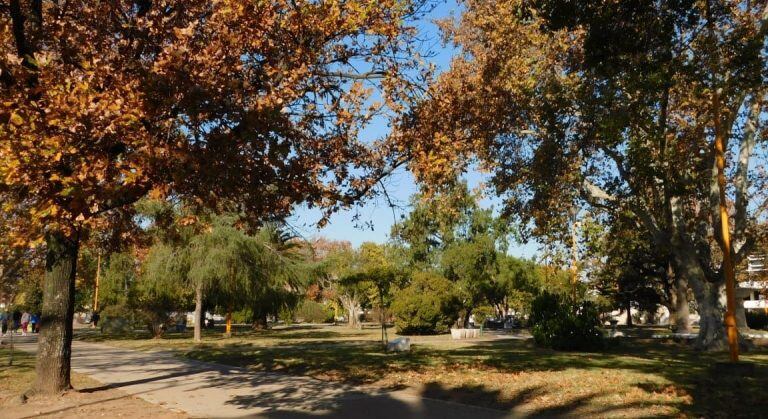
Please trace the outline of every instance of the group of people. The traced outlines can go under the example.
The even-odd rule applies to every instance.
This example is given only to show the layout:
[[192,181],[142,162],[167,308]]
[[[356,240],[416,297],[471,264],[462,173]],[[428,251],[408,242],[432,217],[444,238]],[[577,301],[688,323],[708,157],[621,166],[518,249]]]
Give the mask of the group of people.
[[12,312],[0,311],[0,336],[7,336],[20,330],[23,337],[29,334],[39,333],[40,327],[40,316],[35,313],[30,313],[26,311],[19,311],[17,310]]

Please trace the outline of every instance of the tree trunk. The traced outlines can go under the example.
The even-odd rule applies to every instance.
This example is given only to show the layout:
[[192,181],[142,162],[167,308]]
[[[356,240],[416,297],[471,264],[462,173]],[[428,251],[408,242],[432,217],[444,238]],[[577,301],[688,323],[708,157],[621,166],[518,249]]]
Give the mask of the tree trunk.
[[357,327],[359,323],[357,308],[359,304],[358,305],[357,299],[352,296],[343,296],[340,300],[348,314],[348,326],[352,328]]
[[467,309],[467,310],[464,317],[463,324],[462,328],[469,328],[469,323],[472,311],[472,309]]
[[631,312],[631,301],[627,300],[626,305],[626,326],[630,327],[633,326],[633,322]]
[[744,330],[748,331],[750,329],[747,323],[746,318],[746,311],[744,307],[743,298],[738,298],[737,296],[736,302],[735,315],[737,328],[740,330]]
[[690,280],[697,301],[699,316],[700,314],[699,334],[695,344],[697,349],[710,350],[721,350],[727,348],[727,337],[724,325],[725,302],[724,285],[721,281],[714,283],[700,280],[699,278]]
[[194,342],[199,343],[201,342],[201,334],[202,326],[201,321],[202,315],[203,293],[202,284],[198,282],[195,287],[195,312],[194,335]]
[[714,281],[710,281],[700,263],[697,252],[690,244],[685,242],[679,235],[674,235],[672,251],[676,277],[684,279],[693,291],[698,307],[698,312],[700,317],[699,334],[695,343],[696,348],[702,350],[720,350],[727,346],[724,322],[724,281],[719,278]]
[[674,297],[671,306],[672,310],[670,312],[670,323],[672,326],[672,330],[676,333],[690,333],[692,329],[690,323],[690,312],[688,298],[688,284],[684,277],[680,275],[676,275],[674,281],[675,285],[672,291]]
[[71,388],[70,376],[71,350],[73,331],[74,301],[76,266],[79,244],[79,237],[67,237],[60,231],[48,233],[46,240],[47,246],[45,275],[40,333],[36,365],[36,379],[33,390],[45,394],[56,394]]
[[354,305],[350,305],[347,309],[349,318],[348,319],[348,326],[351,327],[357,327],[359,322],[358,315],[356,308]]

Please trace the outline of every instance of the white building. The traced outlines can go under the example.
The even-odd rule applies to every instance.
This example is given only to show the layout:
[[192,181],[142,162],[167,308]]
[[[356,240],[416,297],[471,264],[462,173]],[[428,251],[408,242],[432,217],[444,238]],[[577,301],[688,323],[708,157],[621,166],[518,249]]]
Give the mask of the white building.
[[768,300],[766,297],[766,291],[768,291],[768,255],[764,254],[756,254],[748,256],[746,273],[737,284],[737,297],[743,301],[743,305],[746,310],[755,310],[759,309],[768,310]]

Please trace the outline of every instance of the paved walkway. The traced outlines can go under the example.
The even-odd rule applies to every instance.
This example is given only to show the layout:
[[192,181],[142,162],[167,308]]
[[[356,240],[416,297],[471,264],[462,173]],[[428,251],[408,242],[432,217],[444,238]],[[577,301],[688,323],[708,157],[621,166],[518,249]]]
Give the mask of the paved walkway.
[[[169,408],[183,411],[195,417],[332,418],[385,418],[389,419],[424,418],[452,418],[491,419],[511,417],[509,413],[423,397],[408,390],[393,392],[367,388],[363,390],[332,382],[326,382],[307,377],[249,371],[245,369],[178,358],[163,352],[145,352],[116,348],[101,344],[74,342],[72,366],[76,372],[88,375],[109,387],[121,389],[127,393]],[[37,351],[37,343],[28,337],[25,342],[17,342],[17,348],[31,352]]]

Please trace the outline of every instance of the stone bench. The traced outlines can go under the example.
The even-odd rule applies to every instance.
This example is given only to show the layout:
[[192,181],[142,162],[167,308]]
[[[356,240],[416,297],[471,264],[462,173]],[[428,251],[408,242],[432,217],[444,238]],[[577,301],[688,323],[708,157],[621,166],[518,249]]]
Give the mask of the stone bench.
[[476,338],[481,336],[481,329],[451,329],[451,335],[452,339],[456,340],[465,339]]
[[406,337],[399,337],[391,341],[387,342],[387,352],[405,352],[410,351],[411,342],[410,344],[410,338]]

